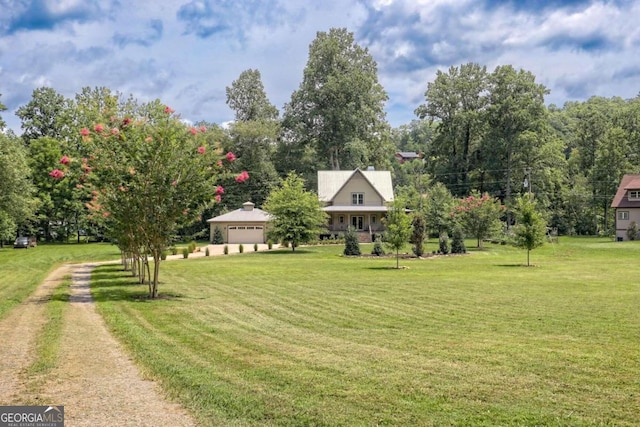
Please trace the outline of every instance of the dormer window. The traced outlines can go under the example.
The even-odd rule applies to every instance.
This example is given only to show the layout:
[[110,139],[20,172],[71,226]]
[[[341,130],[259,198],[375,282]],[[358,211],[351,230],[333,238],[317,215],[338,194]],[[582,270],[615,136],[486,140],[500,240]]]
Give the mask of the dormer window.
[[364,193],[352,193],[352,205],[364,205]]
[[628,195],[628,199],[631,200],[640,200],[640,190],[629,190]]

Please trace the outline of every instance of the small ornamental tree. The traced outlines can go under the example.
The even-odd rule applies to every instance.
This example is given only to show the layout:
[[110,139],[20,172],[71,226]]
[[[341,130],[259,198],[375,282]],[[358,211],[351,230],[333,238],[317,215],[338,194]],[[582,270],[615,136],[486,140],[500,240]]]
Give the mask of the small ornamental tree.
[[527,266],[530,266],[530,251],[544,244],[546,235],[546,223],[541,214],[536,209],[536,202],[528,195],[519,197],[516,201],[516,226],[514,232],[514,245],[517,247],[527,249]]
[[411,217],[406,212],[405,205],[406,207],[405,201],[401,198],[397,198],[389,208],[386,216],[383,220],[386,228],[386,231],[384,235],[385,243],[388,247],[396,252],[396,269],[399,269],[399,251],[408,241],[412,233]]
[[345,247],[344,252],[343,250],[344,255],[351,256],[360,256],[361,252],[360,248],[357,234],[353,228],[350,226],[345,234]]
[[505,208],[497,198],[492,198],[486,193],[481,196],[476,191],[473,194],[465,198],[459,199],[457,205],[452,212],[452,216],[459,220],[460,224],[467,233],[477,239],[477,247],[482,248],[482,240],[499,231],[502,225],[500,218]]
[[272,216],[270,238],[276,240],[282,241],[285,246],[290,243],[293,252],[300,245],[316,239],[321,232],[326,220],[326,213],[322,210],[317,195],[304,189],[304,180],[292,172],[285,179],[280,187],[271,191],[263,207]]

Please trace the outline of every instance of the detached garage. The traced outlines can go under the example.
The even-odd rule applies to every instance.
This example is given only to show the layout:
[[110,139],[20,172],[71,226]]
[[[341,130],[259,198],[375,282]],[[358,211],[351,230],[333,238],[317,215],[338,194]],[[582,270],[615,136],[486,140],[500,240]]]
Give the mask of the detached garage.
[[216,227],[220,228],[222,232],[224,243],[236,244],[259,243],[266,243],[267,222],[271,219],[268,213],[255,207],[254,203],[250,202],[245,202],[241,208],[207,220],[210,225],[210,241],[212,242]]

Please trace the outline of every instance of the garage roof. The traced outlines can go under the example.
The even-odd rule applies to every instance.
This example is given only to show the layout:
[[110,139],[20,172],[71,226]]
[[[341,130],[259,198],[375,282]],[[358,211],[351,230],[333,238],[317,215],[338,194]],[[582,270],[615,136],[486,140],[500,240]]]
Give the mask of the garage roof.
[[231,223],[235,222],[242,223],[250,222],[257,223],[266,223],[272,218],[268,213],[258,208],[255,208],[255,204],[251,202],[245,202],[241,208],[207,220],[208,223]]

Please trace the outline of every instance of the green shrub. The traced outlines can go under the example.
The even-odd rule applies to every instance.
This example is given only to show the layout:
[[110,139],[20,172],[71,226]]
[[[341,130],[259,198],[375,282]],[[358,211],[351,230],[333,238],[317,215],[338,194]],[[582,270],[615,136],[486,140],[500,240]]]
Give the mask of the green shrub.
[[228,255],[229,251],[228,245],[225,245],[223,249],[223,253],[226,255]]
[[283,241],[282,244],[283,247],[288,248],[289,246],[289,242],[287,241]]
[[188,249],[190,253],[191,253],[195,252],[197,247],[197,243],[194,241],[193,241],[188,244]]
[[451,253],[456,254],[461,254],[466,253],[466,247],[464,241],[464,236],[462,230],[457,226],[453,231],[451,246]]
[[357,256],[361,255],[361,252],[358,239],[358,236],[355,230],[351,227],[349,227],[345,235],[345,247],[344,252],[343,250],[344,255],[351,256]]
[[174,246],[170,247],[169,249],[172,255],[177,255],[178,253],[178,248]]
[[376,238],[375,242],[374,243],[373,248],[371,253],[374,255],[380,256],[385,255],[385,254],[380,238]]
[[637,239],[638,233],[638,226],[636,222],[632,220],[628,227],[626,233],[628,239],[632,241]]
[[258,251],[258,244],[256,243],[254,243],[254,251],[258,252],[256,251]]
[[448,233],[444,232],[440,234],[439,241],[439,252],[445,255],[448,254],[450,250],[449,246],[449,242]]
[[187,259],[189,255],[190,251],[189,252],[189,248],[183,248],[182,253],[184,259]]
[[168,251],[166,250],[165,250],[161,252],[161,260],[166,260],[166,259],[168,255]]
[[224,242],[222,231],[219,226],[216,226],[214,230],[212,241],[212,244],[223,244]]
[[206,257],[210,256],[210,251],[208,246],[205,251],[205,256],[208,256]]
[[269,251],[270,250],[271,250],[273,246],[273,243],[270,239],[267,243]]
[[239,253],[243,253],[244,252],[244,248],[243,244],[240,244],[238,250],[239,248]]

